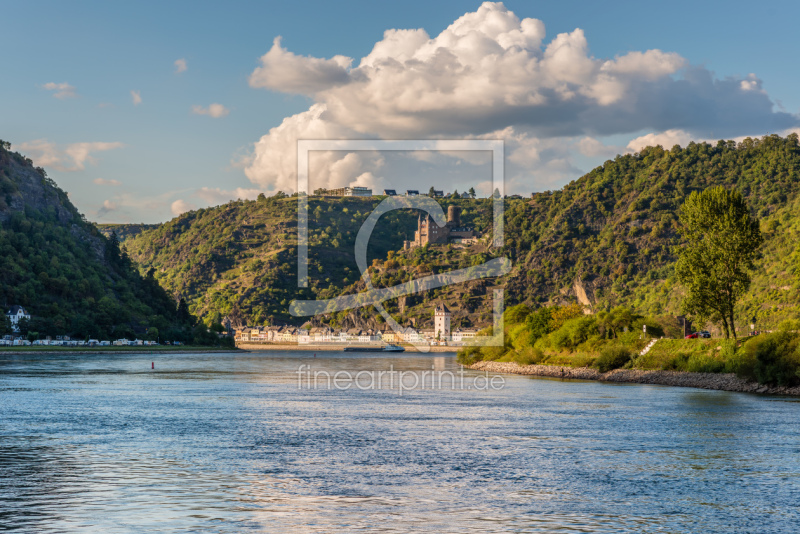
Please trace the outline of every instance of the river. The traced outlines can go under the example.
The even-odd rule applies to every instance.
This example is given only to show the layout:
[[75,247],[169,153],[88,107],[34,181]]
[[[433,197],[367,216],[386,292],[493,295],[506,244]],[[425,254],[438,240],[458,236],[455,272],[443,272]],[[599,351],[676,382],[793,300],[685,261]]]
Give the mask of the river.
[[[231,354],[0,356],[0,530],[34,532],[410,532],[795,532],[800,518],[800,403],[794,399],[691,389],[504,376],[487,387],[486,377],[473,370],[460,375],[453,355],[267,352]],[[375,372],[406,371],[404,390],[386,374],[374,381]],[[340,373],[338,383],[308,380]],[[431,373],[415,389],[412,382],[424,371]],[[365,370],[353,383],[346,379]]]

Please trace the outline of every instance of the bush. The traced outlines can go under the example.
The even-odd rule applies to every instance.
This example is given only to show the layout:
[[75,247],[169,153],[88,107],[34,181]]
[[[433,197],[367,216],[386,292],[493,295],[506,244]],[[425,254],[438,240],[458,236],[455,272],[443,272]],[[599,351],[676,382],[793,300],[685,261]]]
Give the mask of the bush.
[[597,320],[592,316],[584,316],[568,320],[557,330],[549,335],[545,342],[549,342],[550,346],[560,350],[566,349],[573,350],[579,345],[585,342],[591,338],[599,335]]
[[521,365],[533,365],[542,363],[545,359],[545,355],[541,350],[534,348],[530,348],[521,352],[515,353],[514,358],[515,362]]
[[706,353],[696,353],[691,355],[686,364],[685,370],[689,372],[702,373],[719,373],[725,371],[725,362]]
[[784,331],[758,336],[745,343],[742,350],[753,363],[753,375],[760,383],[787,386],[800,384],[800,337],[797,333]]
[[800,320],[794,319],[785,319],[778,324],[777,329],[783,332],[795,332],[800,331]]
[[598,368],[599,371],[604,373],[614,369],[617,369],[622,367],[631,361],[632,355],[631,351],[628,348],[620,346],[615,346],[603,349],[598,357],[594,362],[594,366]]
[[753,354],[743,350],[738,350],[727,358],[725,371],[727,372],[734,373],[741,378],[749,380],[756,380],[755,372],[755,368],[757,360]]
[[460,364],[468,366],[474,364],[483,359],[480,349],[480,347],[466,347],[458,352],[457,356],[457,360]]
[[687,352],[677,352],[672,358],[662,365],[662,369],[672,371],[686,371],[688,361],[691,356],[691,354]]

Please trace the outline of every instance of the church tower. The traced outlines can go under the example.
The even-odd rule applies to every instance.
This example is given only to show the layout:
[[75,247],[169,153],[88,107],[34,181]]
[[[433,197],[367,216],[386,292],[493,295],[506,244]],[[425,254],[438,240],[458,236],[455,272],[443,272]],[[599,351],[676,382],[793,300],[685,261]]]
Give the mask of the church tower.
[[441,304],[435,308],[434,317],[434,338],[442,341],[450,339],[451,323],[451,311],[443,304]]

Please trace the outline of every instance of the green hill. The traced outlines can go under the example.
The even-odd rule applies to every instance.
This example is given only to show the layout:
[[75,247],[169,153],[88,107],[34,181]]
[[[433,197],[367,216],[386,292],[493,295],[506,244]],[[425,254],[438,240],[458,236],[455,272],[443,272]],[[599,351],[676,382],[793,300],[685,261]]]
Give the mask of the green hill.
[[156,224],[132,223],[125,223],[121,224],[95,224],[101,233],[107,237],[111,237],[114,233],[121,242],[129,238],[137,235],[143,231],[155,228],[159,225]]
[[[507,304],[560,304],[578,301],[596,310],[626,304],[647,315],[678,314],[682,292],[673,279],[673,265],[682,242],[678,232],[677,211],[688,193],[715,185],[739,188],[761,220],[766,237],[763,260],[747,301],[742,304],[741,317],[757,316],[763,327],[799,313],[795,267],[800,179],[800,152],[797,135],[716,143],[691,143],[685,148],[649,147],[636,154],[616,157],[560,190],[535,194],[531,199],[507,199],[505,203],[505,244],[502,250],[491,250],[480,244],[464,250],[439,246],[402,252],[402,241],[415,230],[415,213],[394,212],[382,218],[370,242],[369,256],[374,284],[384,286],[477,263],[502,254],[514,260],[513,272],[502,280],[473,282],[388,303],[388,307],[400,320],[416,319],[418,325],[429,323],[432,302],[444,301],[454,310],[458,324],[488,325],[492,287],[505,285]],[[271,321],[303,322],[288,315],[288,305],[293,298],[320,299],[358,291],[362,286],[352,253],[358,227],[380,199],[310,199],[310,287],[299,291],[296,286],[296,197],[277,196],[233,203],[187,213],[156,228],[145,230],[125,241],[125,247],[143,272],[153,266],[157,280],[174,296],[186,295],[192,311],[213,320],[226,315],[251,323]],[[464,208],[463,220],[483,232],[489,230],[491,210],[489,200],[440,200],[443,207],[455,202]],[[330,318],[341,324],[366,320],[375,314],[363,310]]]
[[162,339],[191,339],[188,322],[179,320],[175,303],[151,276],[141,276],[127,257],[120,253],[118,242],[105,237],[76,210],[64,192],[48,177],[43,169],[34,167],[29,159],[10,150],[9,143],[0,142],[0,296],[5,306],[23,305],[33,317],[25,329],[43,335],[71,335],[75,337],[111,339],[128,336],[144,338],[149,333],[154,338],[160,333]]

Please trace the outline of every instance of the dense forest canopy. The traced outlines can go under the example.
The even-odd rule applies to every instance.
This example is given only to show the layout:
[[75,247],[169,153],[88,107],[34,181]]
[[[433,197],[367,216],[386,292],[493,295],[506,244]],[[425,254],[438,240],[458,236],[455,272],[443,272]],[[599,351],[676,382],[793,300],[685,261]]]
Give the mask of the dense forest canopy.
[[32,315],[30,322],[22,325],[24,334],[46,336],[69,335],[81,338],[111,339],[125,337],[192,341],[191,318],[177,316],[176,301],[164,291],[151,274],[141,275],[121,248],[116,237],[106,238],[78,212],[66,195],[41,168],[35,168],[30,160],[10,150],[10,145],[4,142],[0,148],[0,295],[4,306],[21,305]]

